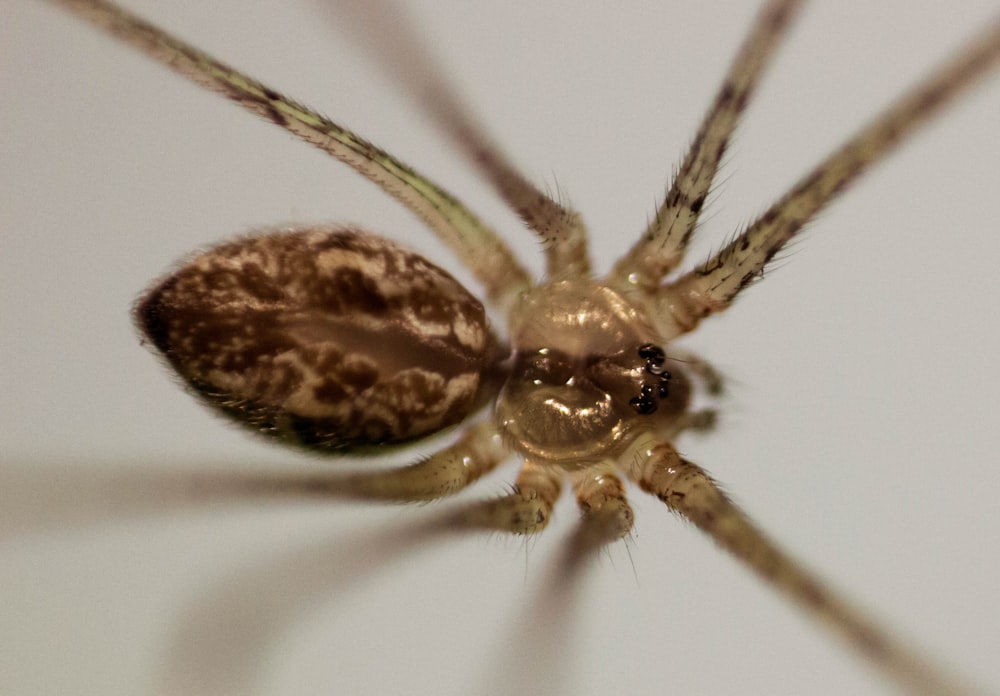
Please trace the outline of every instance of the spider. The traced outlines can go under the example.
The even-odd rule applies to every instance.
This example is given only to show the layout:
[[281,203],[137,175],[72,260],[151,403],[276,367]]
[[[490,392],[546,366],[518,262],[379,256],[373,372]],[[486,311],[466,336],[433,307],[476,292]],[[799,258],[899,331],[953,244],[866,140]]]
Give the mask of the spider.
[[[743,499],[749,502],[749,499],[747,498],[745,498]],[[569,188],[568,186],[567,188]]]

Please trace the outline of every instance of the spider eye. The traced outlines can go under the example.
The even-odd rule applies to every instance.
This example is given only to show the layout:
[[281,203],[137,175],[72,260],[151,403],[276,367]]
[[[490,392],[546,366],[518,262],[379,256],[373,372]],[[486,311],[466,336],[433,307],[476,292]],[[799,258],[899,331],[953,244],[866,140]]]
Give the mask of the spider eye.
[[151,289],[138,304],[134,315],[142,331],[198,395],[239,421],[263,433],[311,447],[334,450],[415,439],[462,420],[480,402],[481,374],[495,366],[499,355],[481,303],[447,273],[420,256],[379,237],[351,230],[312,228],[237,239],[200,254]]
[[664,367],[666,356],[664,349],[652,344],[644,344],[636,348],[623,351],[615,355],[592,360],[588,368],[588,375],[619,404],[627,403],[636,414],[648,415],[657,411],[660,401],[669,397],[671,374]]
[[635,411],[641,415],[647,415],[656,411],[658,407],[658,399],[666,399],[670,396],[669,383],[672,374],[663,367],[666,357],[665,351],[658,346],[651,344],[643,344],[637,351],[640,358],[645,360],[644,372],[654,378],[652,382],[642,382],[640,389],[640,396],[630,399],[629,403]]
[[644,359],[650,364],[657,366],[662,366],[666,359],[665,351],[660,347],[650,343],[641,345],[637,351],[640,358]]

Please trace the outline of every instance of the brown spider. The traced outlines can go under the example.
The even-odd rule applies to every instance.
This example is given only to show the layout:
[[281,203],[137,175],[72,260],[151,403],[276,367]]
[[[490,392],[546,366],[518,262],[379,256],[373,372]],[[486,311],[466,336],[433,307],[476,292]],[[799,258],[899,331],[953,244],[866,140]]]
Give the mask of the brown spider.
[[[634,368],[636,369],[640,372],[645,372],[645,367],[642,367],[638,368]],[[744,497],[743,499],[748,501],[748,503],[751,499],[748,497],[744,495]],[[569,190],[570,186],[566,186],[567,190]],[[636,346],[636,350],[638,350],[638,346]],[[631,401],[631,399],[627,399],[630,401]]]

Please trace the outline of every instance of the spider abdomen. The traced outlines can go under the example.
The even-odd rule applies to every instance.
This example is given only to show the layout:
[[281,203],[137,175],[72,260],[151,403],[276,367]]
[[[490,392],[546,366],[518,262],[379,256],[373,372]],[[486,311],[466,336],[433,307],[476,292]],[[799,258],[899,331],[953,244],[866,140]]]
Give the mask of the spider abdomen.
[[483,372],[491,371],[499,355],[481,303],[450,275],[422,257],[380,237],[354,230],[325,227],[277,231],[230,241],[198,255],[155,286],[138,303],[135,314],[141,330],[200,396],[246,425],[288,441],[327,451],[414,440],[460,421],[478,404]]

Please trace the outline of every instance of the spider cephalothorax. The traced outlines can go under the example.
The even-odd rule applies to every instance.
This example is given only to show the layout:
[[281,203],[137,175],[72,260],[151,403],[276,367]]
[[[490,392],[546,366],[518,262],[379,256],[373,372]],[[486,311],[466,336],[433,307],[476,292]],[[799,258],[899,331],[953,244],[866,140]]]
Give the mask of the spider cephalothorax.
[[[514,454],[523,460],[511,494],[460,508],[448,523],[524,534],[544,529],[567,478],[581,508],[583,550],[627,536],[634,522],[622,479],[629,479],[689,520],[795,602],[811,611],[900,683],[923,693],[955,693],[955,686],[857,612],[765,536],[699,466],[682,458],[670,441],[679,430],[712,422],[689,408],[691,388],[703,382],[713,391],[719,382],[705,362],[674,349],[671,342],[730,305],[736,296],[761,276],[769,261],[833,198],[1000,59],[1000,21],[849,139],[706,262],[677,274],[728,143],[774,49],[801,3],[796,0],[767,1],[740,49],[650,225],[604,278],[593,276],[581,217],[533,186],[507,161],[434,72],[420,46],[378,6],[363,4],[397,73],[418,93],[423,105],[544,245],[547,266],[545,279],[535,283],[502,238],[443,189],[357,135],[103,0],[61,0],[65,5],[170,66],[352,166],[407,206],[450,246],[483,287],[488,302],[506,318],[507,346],[493,337],[482,304],[439,267],[375,235],[328,227],[271,232],[226,243],[197,256],[149,291],[137,307],[137,321],[151,342],[202,397],[254,429],[302,445],[338,453],[415,440],[461,422],[468,424],[456,441],[409,468],[327,477],[309,490],[373,499],[412,501],[444,497],[458,491]],[[469,423],[480,405],[493,402],[479,422]]]
[[675,424],[687,405],[688,389],[670,385],[671,373],[665,369],[666,354],[657,344],[660,339],[641,304],[630,301],[621,293],[593,281],[559,281],[538,286],[523,296],[512,312],[510,331],[515,352],[514,368],[497,401],[496,419],[520,454],[571,469],[618,457],[639,432],[663,433]]

